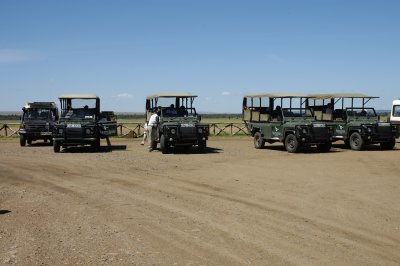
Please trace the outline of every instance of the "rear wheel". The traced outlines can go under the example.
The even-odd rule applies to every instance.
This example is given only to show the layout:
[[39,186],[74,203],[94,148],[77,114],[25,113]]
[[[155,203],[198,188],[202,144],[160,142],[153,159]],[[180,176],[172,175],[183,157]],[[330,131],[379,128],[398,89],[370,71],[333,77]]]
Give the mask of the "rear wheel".
[[388,142],[381,142],[380,145],[382,150],[391,150],[395,147],[396,141],[395,143],[395,139],[392,140]]
[[160,140],[160,149],[163,154],[165,154],[169,152],[169,144],[166,139],[165,136],[166,135],[161,135]]
[[357,132],[353,132],[350,136],[349,143],[352,150],[356,150],[358,151],[362,149],[364,145],[364,141],[360,134]]
[[22,134],[20,136],[20,146],[26,146],[26,136]]
[[53,141],[53,148],[54,152],[58,153],[59,151],[60,153],[60,143],[57,141]]
[[207,147],[207,141],[205,140],[200,140],[198,143],[198,147],[201,152],[205,152],[205,151]]
[[253,138],[254,146],[256,149],[260,149],[264,147],[265,143],[265,138],[264,140],[260,132],[256,132],[254,135],[254,140]]
[[288,134],[285,139],[285,146],[286,150],[290,153],[295,153],[299,151],[300,147],[301,146],[299,142],[294,134]]
[[326,152],[330,151],[332,145],[329,141],[329,143],[319,144],[317,144],[317,150],[320,152]]

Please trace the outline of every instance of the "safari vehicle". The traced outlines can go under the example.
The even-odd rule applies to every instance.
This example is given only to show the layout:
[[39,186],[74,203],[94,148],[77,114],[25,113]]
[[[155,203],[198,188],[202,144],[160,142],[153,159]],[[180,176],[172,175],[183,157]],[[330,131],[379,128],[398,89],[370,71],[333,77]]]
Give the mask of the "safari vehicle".
[[[335,126],[333,141],[342,140],[353,150],[361,150],[368,144],[375,144],[379,143],[382,149],[386,150],[393,149],[395,145],[395,137],[398,136],[396,126],[388,122],[380,122],[377,114],[374,108],[365,106],[371,99],[380,98],[363,94],[339,93],[341,94],[319,94],[309,95],[307,106],[309,107],[316,119]],[[328,103],[331,110],[327,112]]]
[[53,133],[53,144],[54,152],[59,152],[62,146],[63,148],[71,146],[90,145],[95,149],[100,148],[100,138],[108,138],[110,136],[116,135],[116,124],[115,117],[113,112],[100,112],[100,99],[97,95],[74,94],[72,95],[63,95],[59,97],[61,108],[61,115],[59,120],[55,125]]
[[156,149],[158,141],[160,144],[160,150],[164,153],[168,153],[173,145],[174,147],[178,146],[189,147],[196,145],[202,151],[206,149],[209,132],[209,125],[201,124],[201,116],[197,114],[196,110],[193,106],[194,99],[198,96],[187,93],[160,93],[151,95],[146,98],[146,120],[148,123],[153,111],[157,108],[159,112],[159,121],[157,129],[157,140],[152,144],[152,148]]
[[331,149],[331,140],[333,128],[326,125],[326,123],[314,121],[316,120],[305,107],[306,96],[299,94],[271,93],[269,94],[245,95],[243,99],[243,109],[242,113],[243,119],[249,132],[253,138],[255,148],[258,149],[264,147],[265,143],[283,142],[286,150],[290,153],[298,152],[302,147],[316,145],[318,150],[325,153]]
[[398,100],[394,100],[392,104],[392,108],[390,118],[390,122],[398,127],[397,128],[398,133],[400,133],[400,99]]
[[50,143],[52,140],[52,133],[55,121],[58,119],[58,110],[56,104],[53,102],[32,102],[26,104],[22,109],[23,113],[21,117],[21,122],[19,131],[20,141],[20,146],[26,146],[26,143],[30,144],[34,141],[41,139],[45,142],[49,141]]

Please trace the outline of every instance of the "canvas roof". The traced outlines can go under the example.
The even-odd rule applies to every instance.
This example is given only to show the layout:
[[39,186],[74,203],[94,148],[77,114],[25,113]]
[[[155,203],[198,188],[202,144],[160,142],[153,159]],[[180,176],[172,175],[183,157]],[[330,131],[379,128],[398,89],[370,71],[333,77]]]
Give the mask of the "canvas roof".
[[161,93],[156,93],[152,95],[147,96],[146,99],[161,98],[171,98],[180,97],[184,98],[197,97],[196,95],[192,95],[191,93],[185,92],[159,92]]
[[99,97],[97,95],[93,94],[64,94],[59,97],[59,99],[99,99]]
[[293,93],[267,93],[263,94],[252,94],[244,95],[244,97],[261,97],[278,98],[305,98],[309,97],[305,94]]
[[25,105],[25,108],[29,109],[30,108],[56,108],[56,103],[52,102],[30,102]]
[[357,93],[335,93],[333,94],[308,94],[309,98],[322,99],[341,98],[378,98],[380,97],[374,96],[370,96],[365,94]]

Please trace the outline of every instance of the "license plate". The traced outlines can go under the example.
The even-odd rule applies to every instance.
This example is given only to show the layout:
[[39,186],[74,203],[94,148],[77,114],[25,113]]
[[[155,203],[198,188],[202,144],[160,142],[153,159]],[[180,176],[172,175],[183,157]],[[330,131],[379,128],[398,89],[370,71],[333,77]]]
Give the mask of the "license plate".
[[194,127],[194,124],[181,124],[181,127]]
[[81,124],[67,124],[67,128],[81,128]]

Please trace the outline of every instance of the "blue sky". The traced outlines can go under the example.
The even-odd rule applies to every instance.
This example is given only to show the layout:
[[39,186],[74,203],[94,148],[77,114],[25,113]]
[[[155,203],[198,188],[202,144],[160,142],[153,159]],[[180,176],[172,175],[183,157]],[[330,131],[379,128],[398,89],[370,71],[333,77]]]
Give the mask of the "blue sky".
[[188,91],[198,95],[197,109],[204,112],[240,112],[243,93],[279,91],[309,93],[348,92],[361,92],[383,97],[371,103],[378,109],[389,109],[392,100],[400,97],[400,0],[281,0],[277,1],[201,0],[97,0],[72,0],[32,1],[0,0],[0,111],[17,111],[28,101],[58,101],[57,96],[67,93],[96,93],[102,98],[102,110],[133,112],[144,112],[145,95],[160,91]]

